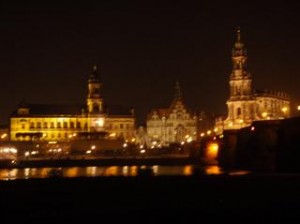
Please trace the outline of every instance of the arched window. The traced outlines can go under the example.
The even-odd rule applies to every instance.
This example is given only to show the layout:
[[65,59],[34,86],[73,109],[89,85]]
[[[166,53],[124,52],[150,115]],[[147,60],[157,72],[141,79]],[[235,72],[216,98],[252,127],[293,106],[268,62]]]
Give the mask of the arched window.
[[242,113],[240,106],[238,109],[237,107],[237,116],[240,116]]

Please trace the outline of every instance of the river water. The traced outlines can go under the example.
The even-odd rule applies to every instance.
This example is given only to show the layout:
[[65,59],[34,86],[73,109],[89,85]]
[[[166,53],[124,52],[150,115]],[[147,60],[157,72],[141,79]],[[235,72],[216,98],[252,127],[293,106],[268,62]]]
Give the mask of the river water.
[[[152,175],[156,176],[171,175],[180,175],[187,176],[195,174],[195,167],[191,165],[179,166],[171,166],[155,165],[153,166],[98,166],[76,167],[65,167],[53,168],[49,167],[29,168],[10,168],[0,169],[0,180],[28,179],[29,178],[47,178],[52,176],[50,175],[58,171],[59,176],[68,178],[79,177],[93,177],[116,176],[135,176],[139,175],[141,170],[150,170]],[[206,175],[219,175],[223,173],[219,166],[214,165],[201,168],[201,174]]]

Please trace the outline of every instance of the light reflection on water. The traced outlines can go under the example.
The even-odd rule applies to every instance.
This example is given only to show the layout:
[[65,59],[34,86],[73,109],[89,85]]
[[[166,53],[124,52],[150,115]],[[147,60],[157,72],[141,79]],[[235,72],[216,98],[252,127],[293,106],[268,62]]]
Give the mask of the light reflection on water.
[[[112,176],[137,176],[141,170],[146,170],[150,171],[152,176],[174,175],[189,176],[198,173],[202,175],[219,175],[223,173],[223,172],[219,166],[196,167],[191,165],[181,166],[171,166],[156,165],[152,166],[99,166],[77,167],[73,167],[53,168],[49,167],[35,168],[20,168],[4,169],[0,169],[0,180],[26,179],[31,178],[46,178],[50,177],[50,174],[53,169],[56,169],[61,171],[60,175],[63,177],[73,178],[74,177],[89,177]],[[243,175],[248,173],[236,173],[236,175]]]

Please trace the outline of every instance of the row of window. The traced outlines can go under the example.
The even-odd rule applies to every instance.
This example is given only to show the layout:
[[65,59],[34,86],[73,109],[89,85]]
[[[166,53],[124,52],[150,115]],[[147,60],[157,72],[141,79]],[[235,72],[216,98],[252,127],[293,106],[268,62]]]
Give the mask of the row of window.
[[[30,124],[29,128],[32,129],[36,128],[39,129],[43,128],[46,129],[50,128],[51,129],[57,128],[59,129],[61,128],[68,129],[86,129],[88,128],[87,123],[84,123],[82,126],[82,123],[78,122],[74,123],[76,122],[43,122],[45,123],[39,122],[30,122]],[[107,128],[110,129],[126,129],[128,130],[132,128],[132,125],[130,124],[121,124],[123,123],[116,125],[109,124]],[[25,124],[21,124],[21,129],[25,129],[26,128]]]
[[[64,140],[69,139],[76,136],[73,135],[73,134],[65,132],[66,133],[55,133],[47,134],[43,134],[43,139],[60,139]],[[126,133],[128,132],[124,133],[122,132],[117,135],[120,136],[121,136],[125,138],[128,138],[132,136],[132,133]],[[16,135],[16,138],[26,139],[30,140],[30,137],[17,137]]]

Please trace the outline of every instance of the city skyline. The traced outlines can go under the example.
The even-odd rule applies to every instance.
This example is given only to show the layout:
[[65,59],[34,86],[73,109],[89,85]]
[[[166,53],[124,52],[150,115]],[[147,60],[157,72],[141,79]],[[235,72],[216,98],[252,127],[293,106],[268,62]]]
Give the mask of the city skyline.
[[149,4],[145,3],[120,4],[91,2],[84,5],[77,3],[57,5],[51,2],[41,3],[33,1],[17,5],[7,2],[1,3],[0,22],[2,29],[0,54],[1,80],[2,85],[0,97],[0,123],[8,123],[9,114],[16,108],[18,103],[24,100],[33,103],[85,104],[87,93],[87,80],[94,64],[98,66],[103,82],[104,102],[108,104],[120,104],[134,107],[139,120],[144,121],[150,109],[168,106],[174,97],[174,88],[176,79],[180,82],[184,99],[189,107],[196,111],[204,110],[209,113],[226,114],[226,103],[229,93],[228,81],[232,69],[231,52],[236,36],[235,29],[240,26],[243,40],[248,51],[249,61],[248,68],[253,77],[255,89],[267,88],[288,93],[296,105],[300,100],[300,94],[298,94],[300,46],[297,41],[300,37],[297,28],[299,20],[294,3],[240,3],[233,1],[226,4],[222,2],[211,3],[207,2],[183,4],[178,1],[174,3]]

